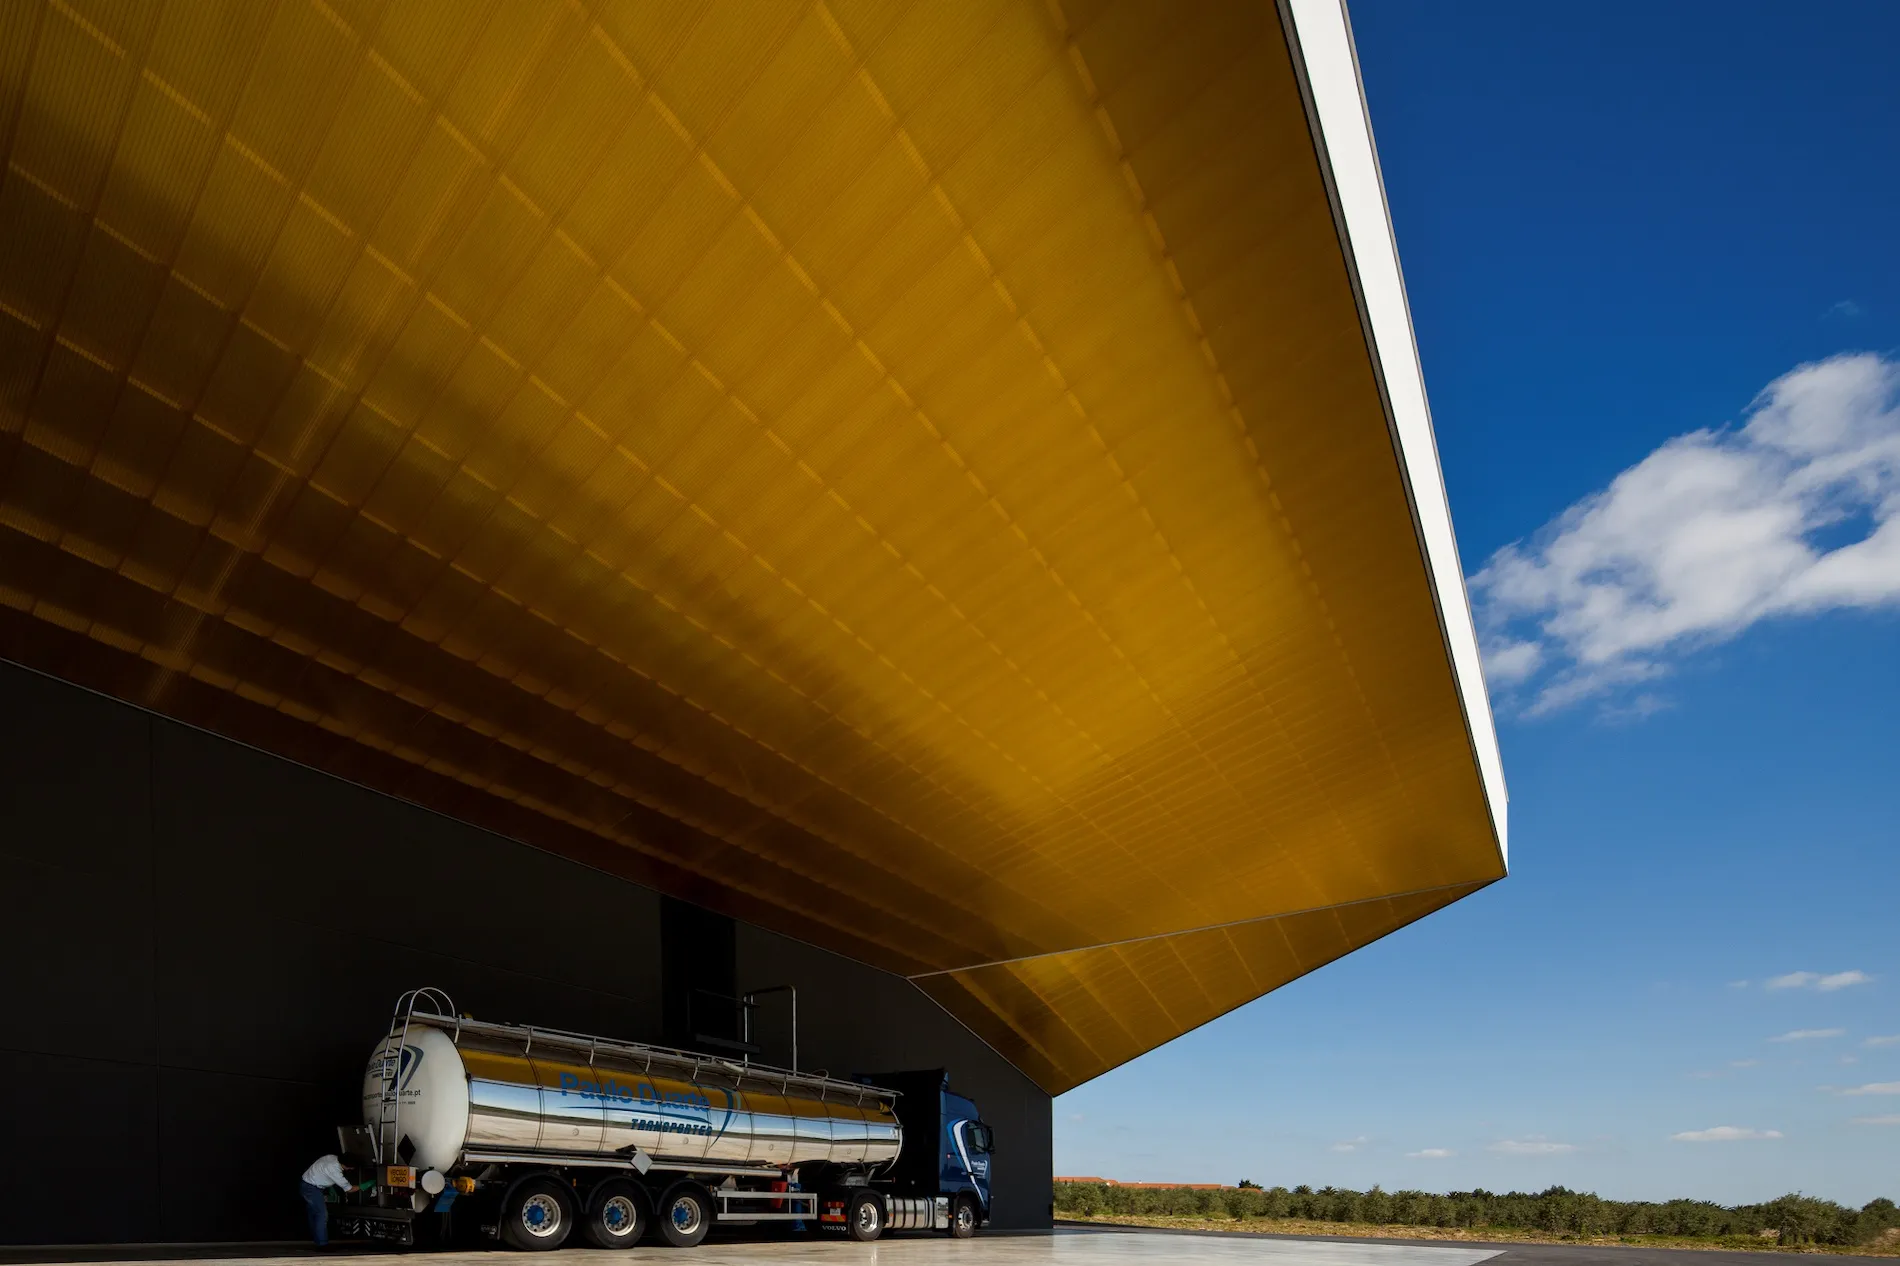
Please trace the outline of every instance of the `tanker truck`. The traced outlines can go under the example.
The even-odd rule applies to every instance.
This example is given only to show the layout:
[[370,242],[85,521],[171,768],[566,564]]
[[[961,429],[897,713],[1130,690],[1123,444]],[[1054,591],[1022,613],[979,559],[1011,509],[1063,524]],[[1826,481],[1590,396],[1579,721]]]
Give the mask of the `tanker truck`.
[[463,1016],[440,990],[422,989],[403,995],[389,1030],[370,1055],[362,1085],[363,1124],[338,1130],[345,1156],[374,1174],[333,1211],[333,1234],[396,1244],[486,1238],[523,1250],[554,1250],[575,1236],[596,1248],[629,1248],[646,1236],[679,1248],[699,1244],[715,1224],[796,1223],[868,1242],[891,1230],[939,1230],[962,1239],[989,1220],[992,1135],[971,1100],[951,1093],[943,1070],[881,1074],[850,1080],[671,1048]]

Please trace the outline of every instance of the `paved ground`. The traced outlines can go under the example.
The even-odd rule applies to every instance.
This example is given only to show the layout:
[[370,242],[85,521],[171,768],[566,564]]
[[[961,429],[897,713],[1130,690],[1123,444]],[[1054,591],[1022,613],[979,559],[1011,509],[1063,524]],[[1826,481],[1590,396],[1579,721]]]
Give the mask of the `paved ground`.
[[[1326,1245],[1420,1248],[1468,1248],[1477,1251],[1470,1261],[1491,1260],[1491,1266],[1829,1266],[1830,1262],[1843,1266],[1867,1260],[1824,1254],[1745,1250],[1668,1249],[1643,1246],[1607,1246],[1507,1243],[1493,1245],[1471,1242],[1450,1244],[1442,1240],[1415,1240],[1338,1237],[1294,1237],[1245,1232],[1150,1230],[1076,1227],[1076,1232],[1131,1233],[1189,1236],[1220,1240],[1257,1239],[1317,1248]],[[1353,1266],[1411,1266],[1406,1259],[1365,1256],[1353,1259]],[[1264,1258],[1277,1266],[1294,1266],[1292,1258]],[[1202,1258],[1188,1256],[1177,1260],[1225,1262],[1233,1258]],[[1413,1258],[1411,1262],[1443,1261],[1451,1266],[1447,1259]],[[1336,1259],[1307,1259],[1328,1265]]]
[[[1473,1246],[1370,1245],[1359,1241],[1306,1241],[1244,1235],[1185,1235],[1174,1233],[1063,1228],[1051,1234],[985,1234],[960,1242],[940,1235],[898,1235],[871,1245],[810,1237],[758,1242],[711,1242],[689,1251],[643,1247],[628,1252],[569,1248],[547,1257],[497,1251],[416,1254],[416,1266],[527,1266],[535,1261],[550,1266],[634,1266],[641,1262],[667,1262],[679,1266],[765,1266],[769,1263],[910,1266],[1141,1266],[1151,1263],[1179,1263],[1189,1266],[1261,1263],[1265,1266],[1473,1266],[1497,1255],[1497,1250]],[[218,1266],[308,1266],[314,1259],[387,1263],[389,1256],[354,1252],[336,1259],[319,1259],[313,1254],[237,1256],[223,1251],[194,1258],[164,1249],[118,1256],[84,1251],[28,1257],[7,1253],[0,1261],[172,1262],[215,1261]]]
[[[770,1263],[906,1266],[1142,1266],[1155,1262],[1186,1266],[1472,1266],[1489,1261],[1494,1266],[1796,1266],[1826,1266],[1828,1258],[1799,1254],[1545,1245],[1496,1245],[1334,1238],[1296,1238],[1244,1233],[1065,1227],[1046,1234],[983,1234],[966,1242],[935,1235],[901,1235],[867,1246],[814,1237],[762,1242],[712,1242],[690,1251],[643,1247],[626,1253],[568,1248],[550,1258],[497,1251],[413,1254],[418,1266],[623,1266],[662,1261],[681,1266],[765,1266]],[[147,1249],[0,1250],[0,1264],[60,1262],[121,1263],[141,1262],[214,1263],[218,1266],[308,1266],[315,1260],[390,1263],[390,1255],[351,1250],[324,1257],[287,1246],[159,1246]]]

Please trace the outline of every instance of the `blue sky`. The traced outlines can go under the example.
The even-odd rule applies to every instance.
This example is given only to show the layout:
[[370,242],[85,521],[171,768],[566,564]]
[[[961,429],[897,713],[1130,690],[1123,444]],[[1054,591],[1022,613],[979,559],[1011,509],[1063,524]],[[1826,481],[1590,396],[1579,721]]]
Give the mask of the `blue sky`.
[[1512,878],[1056,1101],[1056,1171],[1155,1180],[1540,1189],[1554,1182],[1622,1198],[1764,1199],[1794,1189],[1854,1202],[1900,1193],[1900,555],[1900,75],[1900,7],[1884,3],[1559,6],[1354,0],[1354,27],[1467,574],[1490,652],[1512,811]]

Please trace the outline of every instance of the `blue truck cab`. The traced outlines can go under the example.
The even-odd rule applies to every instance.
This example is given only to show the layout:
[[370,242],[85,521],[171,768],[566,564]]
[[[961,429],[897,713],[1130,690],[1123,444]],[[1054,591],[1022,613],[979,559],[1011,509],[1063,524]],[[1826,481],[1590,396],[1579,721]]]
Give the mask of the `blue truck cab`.
[[904,1139],[898,1159],[881,1185],[895,1195],[914,1197],[943,1197],[947,1203],[949,1233],[966,1237],[991,1220],[994,1137],[974,1101],[951,1090],[945,1069],[931,1069],[864,1076],[861,1081],[900,1092],[896,1108]]

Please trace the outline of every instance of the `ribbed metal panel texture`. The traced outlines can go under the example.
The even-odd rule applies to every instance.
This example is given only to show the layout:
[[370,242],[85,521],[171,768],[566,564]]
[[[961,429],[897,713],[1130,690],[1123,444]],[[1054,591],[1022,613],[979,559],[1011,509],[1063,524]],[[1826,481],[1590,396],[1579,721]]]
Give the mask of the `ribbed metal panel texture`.
[[1065,1089],[1498,878],[1503,869],[1289,49],[1272,5],[997,1],[746,4],[315,0],[17,0],[0,23],[0,653],[909,976],[1052,1092]]

